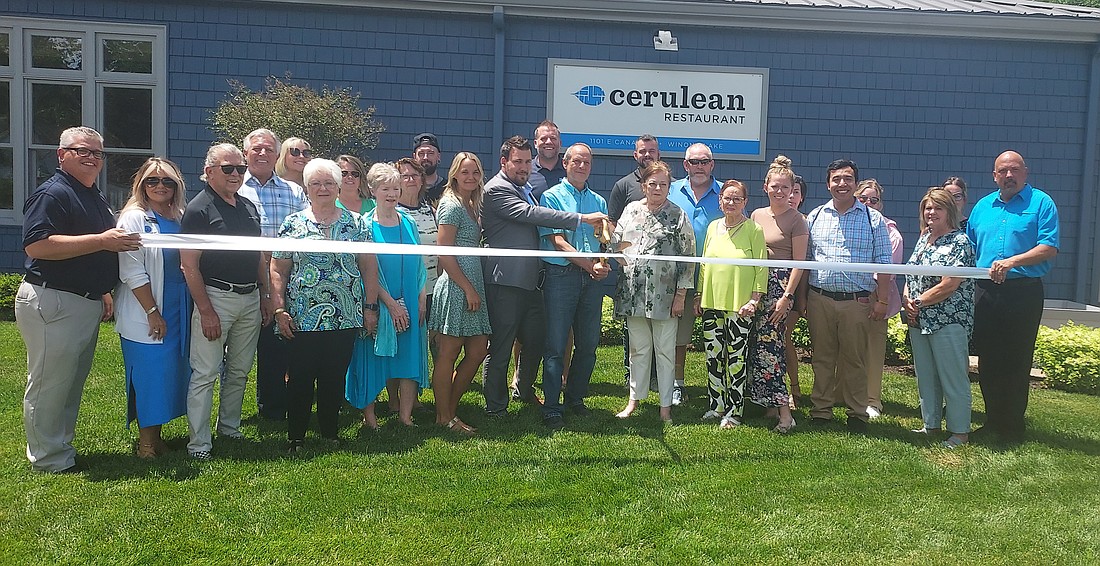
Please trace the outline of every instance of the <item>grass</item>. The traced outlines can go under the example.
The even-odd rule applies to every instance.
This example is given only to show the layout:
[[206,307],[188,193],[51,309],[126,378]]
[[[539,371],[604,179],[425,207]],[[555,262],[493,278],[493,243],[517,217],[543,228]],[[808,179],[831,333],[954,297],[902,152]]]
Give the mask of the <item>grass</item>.
[[[653,395],[635,418],[622,422],[613,416],[625,402],[620,370],[621,350],[601,349],[591,397],[592,418],[571,420],[566,431],[547,434],[534,408],[513,406],[507,418],[489,421],[482,416],[478,386],[465,397],[460,413],[483,432],[477,439],[461,440],[431,425],[431,417],[419,414],[420,427],[410,431],[388,422],[377,432],[359,436],[356,414],[343,414],[345,446],[329,450],[311,436],[304,457],[284,456],[285,429],[255,419],[254,394],[247,394],[245,441],[215,440],[215,461],[194,463],[185,456],[186,428],[182,418],[164,427],[174,453],[151,462],[131,456],[136,431],[126,431],[118,338],[104,326],[95,365],[85,391],[75,444],[86,472],[73,476],[32,474],[25,459],[21,407],[26,355],[14,324],[0,323],[0,563],[401,563],[422,564],[611,563],[947,563],[974,564],[1049,563],[1082,564],[1100,562],[1100,398],[1040,389],[1031,396],[1029,441],[1015,447],[974,445],[948,452],[909,432],[920,424],[913,378],[888,373],[884,382],[885,417],[871,424],[868,436],[849,436],[840,425],[814,428],[800,409],[796,431],[785,437],[771,433],[762,413],[750,411],[744,427],[729,432],[696,421],[705,408],[701,357],[689,359],[689,405],[674,409],[675,426],[660,426]],[[975,389],[975,421],[982,421],[980,396]],[[812,378],[803,368],[803,389],[807,394]]]

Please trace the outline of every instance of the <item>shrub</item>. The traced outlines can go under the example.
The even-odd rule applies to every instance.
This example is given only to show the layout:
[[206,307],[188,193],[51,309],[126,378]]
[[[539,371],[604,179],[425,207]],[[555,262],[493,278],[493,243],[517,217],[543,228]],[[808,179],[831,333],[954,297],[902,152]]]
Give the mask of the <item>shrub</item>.
[[605,296],[603,300],[602,311],[600,344],[606,346],[623,345],[623,333],[624,319],[614,317],[614,303],[611,298]]
[[360,94],[347,89],[334,89],[324,86],[320,93],[307,86],[295,85],[273,77],[269,77],[262,92],[252,92],[242,83],[230,80],[232,92],[211,114],[212,129],[222,140],[239,145],[244,136],[259,127],[268,127],[282,138],[297,136],[308,141],[316,155],[332,159],[341,154],[352,154],[365,159],[368,151],[376,147],[384,126],[373,118],[374,106],[364,110],[359,106]]
[[888,319],[886,347],[886,355],[885,360],[887,364],[898,366],[899,365],[910,365],[913,363],[911,343],[908,338],[908,326],[902,320],[900,314]]
[[16,294],[22,280],[22,274],[0,274],[0,320],[9,321],[14,320],[14,303]]
[[1074,392],[1100,394],[1100,330],[1068,322],[1059,329],[1040,327],[1036,344],[1034,364],[1045,372],[1046,376],[1045,382],[1054,388]]

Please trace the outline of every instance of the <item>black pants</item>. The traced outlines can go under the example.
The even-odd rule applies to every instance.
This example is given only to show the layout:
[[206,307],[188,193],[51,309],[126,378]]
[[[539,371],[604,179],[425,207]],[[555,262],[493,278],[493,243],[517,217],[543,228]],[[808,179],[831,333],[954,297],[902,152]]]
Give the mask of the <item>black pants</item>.
[[287,416],[287,395],[286,376],[288,368],[288,344],[277,337],[274,324],[262,327],[257,344],[257,375],[256,392],[258,411],[262,417],[275,420],[284,420]]
[[1042,317],[1044,294],[1042,282],[1039,278],[1009,279],[999,285],[987,280],[977,281],[981,294],[975,309],[974,346],[979,359],[979,381],[986,408],[986,427],[1003,437],[1019,440],[1025,429],[1024,416],[1027,405],[1030,385],[1030,374],[1038,328]]
[[338,413],[344,397],[346,373],[351,359],[353,345],[358,329],[311,332],[297,332],[293,340],[289,341],[289,379],[287,383],[288,402],[287,415],[289,440],[303,440],[307,430],[314,398],[314,388],[316,384],[316,397],[318,428],[322,437],[332,439],[338,438]]
[[500,413],[507,410],[509,398],[509,368],[514,340],[518,338],[523,346],[517,362],[519,369],[519,393],[526,396],[534,395],[534,384],[545,348],[546,325],[542,294],[540,290],[530,290],[504,285],[486,284],[486,299],[492,333],[489,344],[487,360],[483,379],[487,413]]

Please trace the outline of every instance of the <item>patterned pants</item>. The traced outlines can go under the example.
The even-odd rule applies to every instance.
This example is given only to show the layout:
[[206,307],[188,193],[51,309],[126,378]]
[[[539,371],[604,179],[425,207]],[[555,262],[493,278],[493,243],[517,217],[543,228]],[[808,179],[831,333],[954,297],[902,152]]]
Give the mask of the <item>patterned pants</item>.
[[776,324],[770,322],[769,317],[774,311],[776,304],[783,294],[790,275],[790,269],[770,269],[766,293],[762,299],[759,315],[754,318],[754,329],[752,334],[751,353],[752,373],[749,396],[753,403],[765,407],[775,407],[786,406],[789,401],[788,389],[784,380],[786,376],[786,359],[784,337],[785,319]]
[[746,359],[749,334],[752,324],[752,319],[742,318],[734,312],[706,309],[702,315],[702,324],[705,346],[708,383],[709,409],[721,414],[740,417],[743,413],[744,405],[743,391],[748,375],[748,364]]

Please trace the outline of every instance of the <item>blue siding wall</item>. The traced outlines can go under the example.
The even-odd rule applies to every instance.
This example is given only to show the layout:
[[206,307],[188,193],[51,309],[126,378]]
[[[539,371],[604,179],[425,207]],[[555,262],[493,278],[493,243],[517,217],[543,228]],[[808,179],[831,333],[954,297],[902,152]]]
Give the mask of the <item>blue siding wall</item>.
[[[673,27],[681,51],[657,52],[652,49],[653,26],[506,17],[504,135],[527,134],[546,114],[546,59],[563,58],[678,64],[761,67],[770,69],[767,157],[784,152],[811,184],[804,212],[828,199],[824,181],[826,163],[841,156],[857,161],[862,177],[875,177],[886,187],[887,215],[896,219],[910,249],[917,236],[916,203],[927,187],[955,174],[968,180],[972,202],[996,188],[990,176],[994,157],[1007,148],[1017,149],[1029,160],[1031,183],[1050,192],[1062,211],[1062,248],[1053,273],[1046,279],[1049,298],[1072,298],[1078,226],[1076,209],[1080,193],[1090,46],[1010,41]],[[315,86],[349,87],[360,92],[387,128],[371,158],[391,160],[409,153],[411,136],[424,130],[437,133],[443,146],[445,168],[456,150],[478,152],[491,175],[495,173],[500,132],[492,132],[494,41],[490,17],[345,8],[335,9],[264,3],[95,2],[10,0],[3,11],[14,15],[161,24],[168,26],[168,156],[180,162],[194,188],[210,134],[208,112],[225,98],[230,78],[260,89],[266,75],[285,76]],[[717,177],[742,179],[754,189],[750,208],[767,204],[759,188],[767,162],[721,162],[716,169]],[[629,157],[597,157],[592,184],[603,192],[635,165]],[[13,268],[21,263],[17,227],[0,227],[2,265]],[[675,171],[681,171],[680,155],[665,155]]]

